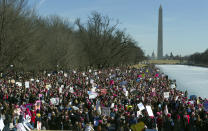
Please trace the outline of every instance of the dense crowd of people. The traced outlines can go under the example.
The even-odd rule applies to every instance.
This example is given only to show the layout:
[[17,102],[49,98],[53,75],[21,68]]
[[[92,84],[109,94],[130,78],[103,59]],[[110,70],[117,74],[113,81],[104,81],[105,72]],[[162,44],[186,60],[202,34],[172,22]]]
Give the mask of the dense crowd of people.
[[187,93],[177,90],[176,84],[158,69],[153,64],[139,68],[122,67],[118,68],[111,68],[99,70],[78,71],[74,70],[68,71],[48,72],[46,71],[33,74],[27,72],[23,73],[9,72],[5,73],[1,73],[0,80],[0,130],[8,131],[11,130],[15,131],[20,130],[24,131],[33,129],[60,130],[87,131],[138,131],[147,130],[170,131],[208,131],[208,111],[207,106],[208,102],[206,98],[197,97],[195,96],[190,98]]

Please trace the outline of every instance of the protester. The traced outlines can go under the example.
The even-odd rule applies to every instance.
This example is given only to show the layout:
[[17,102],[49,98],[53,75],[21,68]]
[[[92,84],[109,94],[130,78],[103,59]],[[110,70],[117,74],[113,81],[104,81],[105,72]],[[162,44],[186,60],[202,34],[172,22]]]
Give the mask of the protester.
[[176,89],[176,83],[170,79],[158,69],[152,65],[149,65],[138,69],[126,67],[115,68],[111,68],[99,70],[78,71],[74,70],[70,71],[48,72],[44,71],[43,73],[32,74],[28,72],[24,73],[8,72],[2,74],[0,80],[0,98],[0,109],[2,122],[0,122],[0,129],[6,130],[30,130],[34,129],[61,130],[92,131],[112,131],[114,130],[121,131],[153,129],[161,131],[204,131],[208,130],[208,122],[207,115],[208,111],[207,106],[208,101],[199,97],[193,97],[189,100],[187,91],[183,92]]

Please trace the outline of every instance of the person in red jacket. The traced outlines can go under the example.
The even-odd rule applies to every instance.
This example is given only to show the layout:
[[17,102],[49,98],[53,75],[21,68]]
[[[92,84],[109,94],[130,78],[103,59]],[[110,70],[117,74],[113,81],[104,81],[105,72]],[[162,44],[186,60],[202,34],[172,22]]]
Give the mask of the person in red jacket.
[[156,121],[157,123],[158,131],[161,131],[163,126],[163,120],[160,112],[157,112],[158,117],[157,117]]
[[36,110],[35,112],[34,107],[31,111],[31,123],[33,127],[35,127],[36,117]]

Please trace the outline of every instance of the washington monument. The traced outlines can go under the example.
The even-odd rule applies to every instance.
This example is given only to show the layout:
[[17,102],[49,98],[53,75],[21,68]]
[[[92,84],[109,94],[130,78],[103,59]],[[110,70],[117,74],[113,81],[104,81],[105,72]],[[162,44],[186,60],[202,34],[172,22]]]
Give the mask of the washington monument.
[[159,11],[159,15],[158,30],[158,40],[157,55],[157,59],[162,59],[163,57],[163,28],[162,13],[162,6],[160,5]]

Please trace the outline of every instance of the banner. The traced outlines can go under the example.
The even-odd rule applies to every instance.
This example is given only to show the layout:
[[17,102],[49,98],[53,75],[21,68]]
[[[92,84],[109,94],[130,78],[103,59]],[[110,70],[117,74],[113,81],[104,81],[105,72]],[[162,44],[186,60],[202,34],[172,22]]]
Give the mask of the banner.
[[106,116],[110,116],[110,108],[108,107],[101,107],[102,115]]

